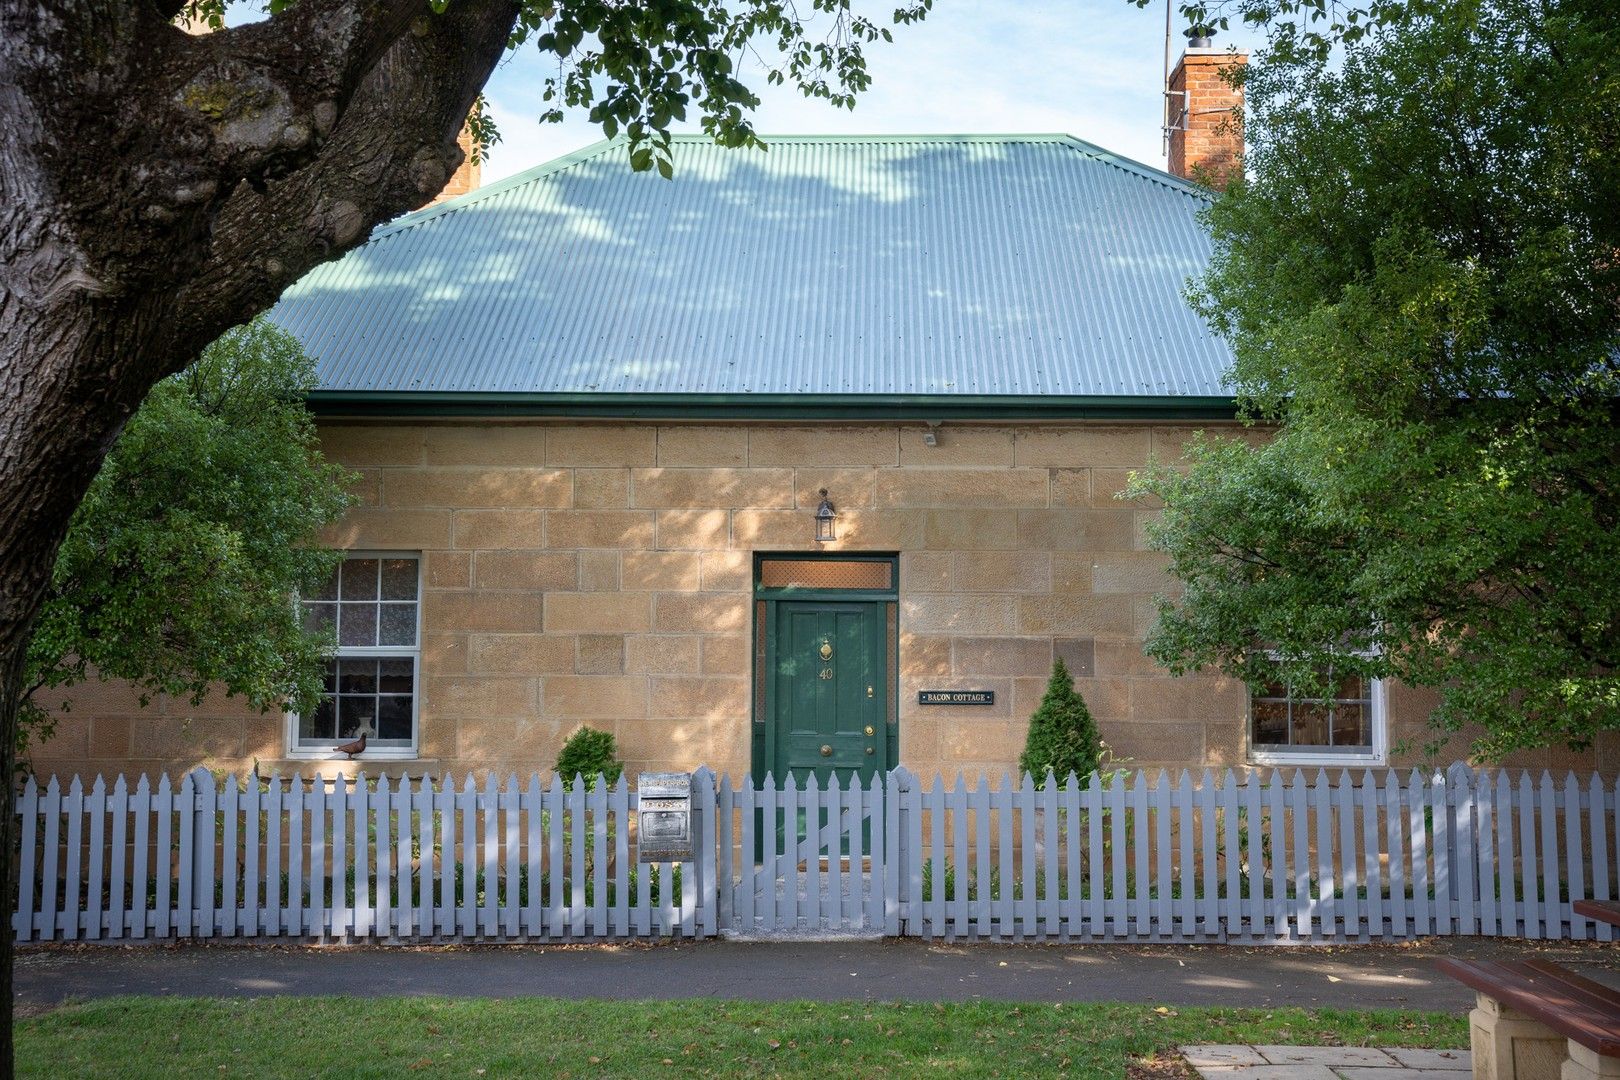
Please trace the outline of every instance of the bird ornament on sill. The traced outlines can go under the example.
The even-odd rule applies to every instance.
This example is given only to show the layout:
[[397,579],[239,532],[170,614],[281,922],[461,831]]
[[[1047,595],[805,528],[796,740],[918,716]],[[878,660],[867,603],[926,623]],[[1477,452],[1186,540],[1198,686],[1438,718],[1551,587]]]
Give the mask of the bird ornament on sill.
[[368,721],[363,721],[358,730],[358,738],[352,741],[335,747],[336,752],[347,755],[347,759],[352,761],[356,755],[363,753],[366,749],[368,737],[374,733]]

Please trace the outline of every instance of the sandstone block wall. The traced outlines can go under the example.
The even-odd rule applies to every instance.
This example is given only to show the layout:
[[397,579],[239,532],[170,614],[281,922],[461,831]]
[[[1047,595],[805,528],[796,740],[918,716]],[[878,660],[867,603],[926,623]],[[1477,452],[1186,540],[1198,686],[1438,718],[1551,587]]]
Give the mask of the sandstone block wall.
[[[839,540],[825,549],[900,553],[900,761],[923,775],[1011,769],[1055,655],[1064,657],[1116,754],[1141,767],[1243,766],[1248,698],[1241,684],[1214,675],[1172,679],[1143,656],[1139,646],[1154,617],[1153,594],[1171,587],[1162,558],[1144,549],[1142,525],[1156,510],[1115,499],[1131,468],[1178,457],[1192,427],[1084,423],[1036,426],[947,424],[928,448],[923,425],[456,423],[324,423],[327,454],[358,472],[358,504],[327,539],[337,547],[422,553],[421,760],[363,766],[370,772],[547,771],[563,739],[583,722],[614,731],[630,770],[711,766],[742,776],[749,770],[752,553],[814,550],[811,515],[824,486],[838,507]],[[224,770],[354,771],[340,762],[287,761],[283,718],[254,715],[228,701],[140,703],[124,686],[83,687],[53,740],[32,755],[39,772],[181,771],[199,763]],[[1398,687],[1390,694],[1395,738],[1422,744],[1429,700]],[[917,706],[918,689],[995,689],[995,706]],[[1592,768],[1598,756],[1543,753],[1523,764]]]

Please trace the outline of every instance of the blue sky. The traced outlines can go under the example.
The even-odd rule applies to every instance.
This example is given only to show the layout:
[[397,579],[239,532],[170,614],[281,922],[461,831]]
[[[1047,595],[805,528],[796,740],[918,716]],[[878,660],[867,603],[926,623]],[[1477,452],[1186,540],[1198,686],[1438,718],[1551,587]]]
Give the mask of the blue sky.
[[[754,121],[760,133],[942,133],[1067,132],[1149,165],[1164,166],[1160,129],[1165,0],[1140,10],[1124,0],[936,0],[935,10],[921,26],[897,28],[893,44],[872,46],[867,55],[875,83],[851,112],[802,98],[796,91],[765,86],[762,76],[749,80],[764,99]],[[601,133],[579,113],[558,124],[539,124],[541,83],[549,67],[531,45],[505,58],[487,87],[487,96],[504,141],[493,147],[483,176],[486,182],[508,176],[598,140]],[[1216,44],[1254,48],[1259,42],[1253,33],[1240,30],[1218,36]],[[1175,52],[1183,46],[1178,15]]]

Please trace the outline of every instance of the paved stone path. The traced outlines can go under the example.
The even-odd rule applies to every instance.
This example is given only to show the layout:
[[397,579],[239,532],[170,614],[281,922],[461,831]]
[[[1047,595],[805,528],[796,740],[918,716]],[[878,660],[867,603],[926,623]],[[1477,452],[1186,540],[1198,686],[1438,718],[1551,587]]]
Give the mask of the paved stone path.
[[1205,1080],[1465,1080],[1471,1073],[1471,1055],[1468,1051],[1426,1049],[1231,1045],[1185,1046],[1180,1051]]

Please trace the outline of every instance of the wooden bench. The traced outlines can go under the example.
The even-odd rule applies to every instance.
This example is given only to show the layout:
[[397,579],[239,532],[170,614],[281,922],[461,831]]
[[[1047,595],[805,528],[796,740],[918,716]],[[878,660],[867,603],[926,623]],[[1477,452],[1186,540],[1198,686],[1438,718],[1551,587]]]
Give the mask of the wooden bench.
[[1439,970],[1477,991],[1477,1007],[1470,1015],[1475,1080],[1588,1080],[1620,1078],[1620,992],[1545,960],[1497,962],[1445,957],[1438,961]]

